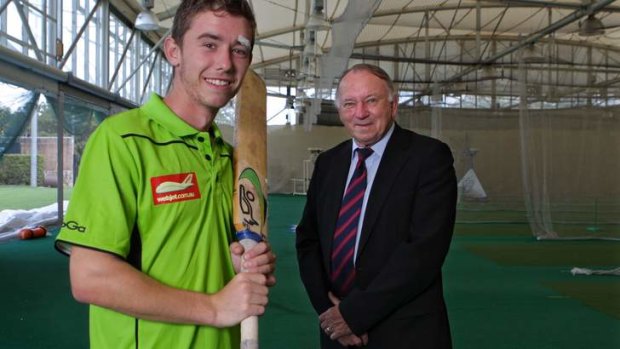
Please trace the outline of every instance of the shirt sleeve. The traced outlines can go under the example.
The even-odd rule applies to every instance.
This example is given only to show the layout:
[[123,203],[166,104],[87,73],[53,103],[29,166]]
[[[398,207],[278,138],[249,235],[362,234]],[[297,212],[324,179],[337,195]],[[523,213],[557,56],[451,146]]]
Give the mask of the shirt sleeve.
[[77,181],[72,193],[68,209],[56,242],[56,247],[62,252],[69,254],[71,245],[77,245],[96,249],[118,255],[125,258],[129,252],[131,235],[135,225],[137,201],[136,188],[136,168],[134,160],[123,138],[104,122],[103,122],[89,138],[81,163]]

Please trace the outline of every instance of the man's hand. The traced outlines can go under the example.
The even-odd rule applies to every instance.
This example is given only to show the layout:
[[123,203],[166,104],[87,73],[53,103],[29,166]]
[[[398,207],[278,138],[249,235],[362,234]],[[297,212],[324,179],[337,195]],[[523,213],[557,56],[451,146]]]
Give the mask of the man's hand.
[[341,301],[329,291],[328,295],[334,306],[329,309],[319,316],[320,326],[332,340],[338,340],[341,345],[345,346],[365,346],[368,342],[368,336],[366,333],[359,337],[353,333],[339,311],[338,305]]
[[235,271],[239,274],[242,266],[247,272],[254,273],[259,273],[266,276],[266,286],[274,286],[276,282],[275,274],[274,276],[276,258],[267,242],[263,241],[258,244],[248,251],[244,251],[244,247],[238,242],[234,242],[230,245],[230,249]]
[[215,310],[215,319],[211,322],[217,327],[227,327],[235,325],[239,323],[244,319],[250,316],[255,316],[262,315],[268,302],[268,296],[267,277],[259,273],[244,272],[236,275],[222,290],[215,294],[214,293],[210,299]]

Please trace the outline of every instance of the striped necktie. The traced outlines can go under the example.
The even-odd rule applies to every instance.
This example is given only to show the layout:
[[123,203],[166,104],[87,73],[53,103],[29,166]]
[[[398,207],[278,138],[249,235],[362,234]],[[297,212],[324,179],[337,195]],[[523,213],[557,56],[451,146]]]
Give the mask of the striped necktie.
[[358,160],[352,177],[346,190],[343,198],[333,239],[331,260],[332,266],[331,278],[333,291],[340,297],[345,296],[351,289],[355,275],[353,263],[353,256],[355,248],[355,243],[364,196],[367,184],[367,174],[365,161],[374,151],[370,148],[356,148]]

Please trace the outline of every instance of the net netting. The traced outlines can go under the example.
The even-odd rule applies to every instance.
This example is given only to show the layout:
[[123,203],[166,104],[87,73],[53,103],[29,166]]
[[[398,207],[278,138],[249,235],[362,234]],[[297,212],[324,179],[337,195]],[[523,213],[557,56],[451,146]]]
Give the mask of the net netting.
[[[462,223],[494,223],[519,225],[519,229],[530,229],[537,238],[620,238],[620,112],[620,107],[588,107],[541,110],[445,109],[441,111],[441,123],[440,139],[451,146],[455,160],[455,167],[459,181],[469,180],[470,188],[460,188],[458,221]],[[344,128],[314,125],[311,132],[305,132],[302,126],[287,125],[269,127],[269,180],[271,192],[289,193],[293,191],[292,178],[303,178],[303,160],[308,158],[308,148],[317,147],[326,149],[348,138]],[[401,126],[429,136],[434,134],[433,107],[400,107],[398,121]]]

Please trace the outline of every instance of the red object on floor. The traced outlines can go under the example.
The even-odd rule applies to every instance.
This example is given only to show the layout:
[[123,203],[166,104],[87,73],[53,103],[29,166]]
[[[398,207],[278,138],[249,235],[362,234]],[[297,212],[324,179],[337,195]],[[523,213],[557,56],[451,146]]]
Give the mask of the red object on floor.
[[30,229],[28,228],[21,229],[18,234],[18,235],[21,240],[26,240],[30,239],[35,238],[45,237],[47,232],[46,228],[42,226],[38,226],[38,227]]

